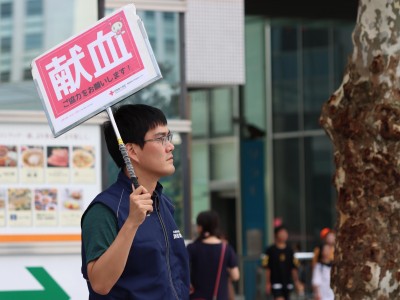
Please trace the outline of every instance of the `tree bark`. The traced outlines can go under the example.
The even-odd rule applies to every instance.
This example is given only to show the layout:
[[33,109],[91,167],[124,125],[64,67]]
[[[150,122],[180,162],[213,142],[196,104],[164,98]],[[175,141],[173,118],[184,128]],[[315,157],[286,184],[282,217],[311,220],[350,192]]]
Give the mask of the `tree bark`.
[[323,106],[320,122],[334,144],[334,159],[336,167],[334,182],[338,195],[337,208],[338,212],[337,229],[337,241],[334,264],[332,272],[332,284],[336,299],[356,300],[361,299],[400,299],[400,112],[400,0],[360,0],[357,21],[353,34],[354,49],[347,66],[342,84]]

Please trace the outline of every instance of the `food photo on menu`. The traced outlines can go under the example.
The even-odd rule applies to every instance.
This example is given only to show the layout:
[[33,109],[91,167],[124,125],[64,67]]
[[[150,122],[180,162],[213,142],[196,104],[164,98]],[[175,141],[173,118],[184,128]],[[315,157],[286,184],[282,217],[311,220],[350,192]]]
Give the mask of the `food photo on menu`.
[[44,159],[44,148],[41,146],[21,146],[21,156],[22,166],[30,168],[35,167],[43,167]]
[[83,193],[81,189],[65,189],[64,193],[62,206],[64,210],[69,211],[78,211],[82,209],[83,207],[82,199],[83,197]]
[[15,146],[4,145],[0,145],[0,167],[16,167],[17,165],[17,161],[18,157],[17,152],[17,147]]
[[9,189],[8,190],[8,209],[11,211],[26,211],[31,210],[31,191],[30,189],[22,188],[11,188]]
[[57,209],[57,189],[36,189],[35,192],[34,198],[35,210],[38,211],[56,211]]
[[60,167],[65,168],[69,167],[69,148],[66,146],[50,146],[48,147],[47,148],[47,166],[50,167]]
[[73,148],[72,161],[73,167],[76,168],[80,169],[87,168],[94,168],[95,157],[94,152],[94,147],[92,146],[74,146]]

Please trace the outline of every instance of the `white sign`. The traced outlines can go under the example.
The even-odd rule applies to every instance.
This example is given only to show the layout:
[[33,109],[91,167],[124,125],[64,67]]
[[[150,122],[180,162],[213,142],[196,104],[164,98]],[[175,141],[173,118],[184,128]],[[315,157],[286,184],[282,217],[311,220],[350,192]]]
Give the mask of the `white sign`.
[[0,256],[0,292],[0,299],[8,300],[37,299],[68,300],[66,299],[77,300],[88,299],[88,291],[86,282],[81,273],[81,258],[79,254],[69,255],[46,255],[46,257],[39,255],[32,255],[24,256],[12,255]]
[[118,10],[111,15],[100,20],[90,28],[80,34],[69,39],[33,60],[32,65],[32,74],[42,101],[48,121],[54,136],[58,136],[97,114],[162,77],[142,22],[136,14],[136,9],[132,3]]

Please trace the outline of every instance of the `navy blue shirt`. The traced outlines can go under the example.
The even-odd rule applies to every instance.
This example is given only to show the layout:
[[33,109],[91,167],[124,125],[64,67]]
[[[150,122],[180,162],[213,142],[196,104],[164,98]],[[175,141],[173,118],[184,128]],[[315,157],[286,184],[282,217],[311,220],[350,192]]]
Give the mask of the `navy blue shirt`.
[[[185,300],[189,298],[189,267],[188,256],[182,236],[179,231],[173,217],[174,207],[170,199],[162,193],[162,186],[158,184],[152,198],[154,202],[154,212],[144,220],[138,229],[134,239],[132,245],[125,268],[121,276],[108,295],[104,296],[95,293],[88,280],[89,300],[96,300],[105,299],[110,300],[140,300],[145,299],[158,300]],[[129,214],[129,197],[132,192],[132,186],[130,180],[124,173],[120,172],[117,181],[93,200],[86,211],[90,210],[96,203],[101,203],[110,209],[116,217],[118,230],[122,227]],[[83,276],[87,281],[87,263],[85,247],[85,240],[82,244],[82,270]],[[82,218],[82,225],[85,221],[85,213]]]
[[[221,253],[222,243],[218,244],[207,244],[200,241],[196,241],[193,243],[188,245],[187,248],[189,253],[189,257],[191,274],[191,282],[195,292],[191,295],[191,299],[201,298],[208,299],[212,299],[216,281]],[[237,267],[237,258],[233,248],[229,245],[227,245],[223,262],[219,288],[217,298],[219,300],[228,300],[228,282],[229,274],[227,269]]]

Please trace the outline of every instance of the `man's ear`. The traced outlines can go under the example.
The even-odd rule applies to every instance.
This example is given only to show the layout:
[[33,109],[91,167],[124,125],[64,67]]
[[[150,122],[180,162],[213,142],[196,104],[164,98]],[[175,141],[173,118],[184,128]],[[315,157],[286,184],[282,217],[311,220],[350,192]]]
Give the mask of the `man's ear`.
[[128,155],[132,161],[138,163],[139,161],[138,155],[138,151],[140,147],[137,145],[133,143],[127,143],[126,146],[126,148]]

